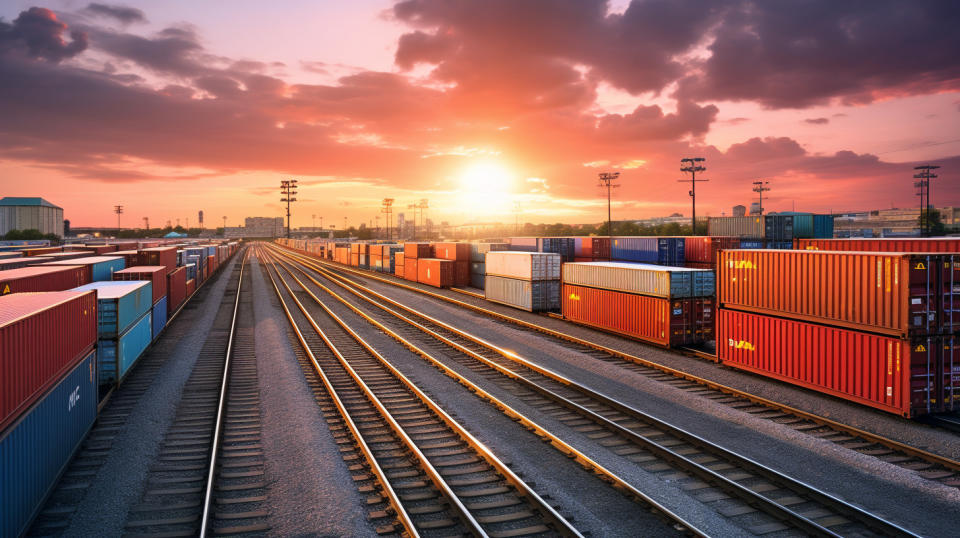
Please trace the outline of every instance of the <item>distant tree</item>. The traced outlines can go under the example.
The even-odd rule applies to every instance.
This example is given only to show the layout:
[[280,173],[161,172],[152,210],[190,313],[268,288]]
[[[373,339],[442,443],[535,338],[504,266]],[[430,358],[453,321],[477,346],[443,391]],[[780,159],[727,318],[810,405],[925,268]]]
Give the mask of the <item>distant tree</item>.
[[929,222],[929,229],[930,235],[939,236],[946,234],[946,227],[942,221],[940,211],[932,208],[918,217],[918,224],[921,230],[926,230],[927,219]]

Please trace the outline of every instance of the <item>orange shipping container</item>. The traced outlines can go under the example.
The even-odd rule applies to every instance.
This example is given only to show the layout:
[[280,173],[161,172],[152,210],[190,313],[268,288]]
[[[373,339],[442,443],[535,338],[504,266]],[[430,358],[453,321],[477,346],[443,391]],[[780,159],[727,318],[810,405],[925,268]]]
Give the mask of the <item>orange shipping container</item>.
[[866,251],[879,252],[929,252],[960,253],[960,238],[850,238],[848,239],[794,239],[794,248],[800,250]]
[[467,252],[468,258],[465,260],[459,260],[454,262],[454,285],[460,287],[469,286],[471,282],[470,279],[470,271],[469,248]]
[[417,259],[417,281],[431,286],[443,288],[452,286],[454,282],[454,262],[450,260],[444,260],[436,258]]
[[418,274],[418,259],[414,258],[413,259],[405,258],[404,267],[404,277],[405,279],[413,282],[417,282]]
[[404,254],[407,259],[430,258],[433,256],[433,248],[431,244],[427,243],[416,243],[408,242],[404,244]]
[[470,262],[470,243],[447,243],[437,243],[434,245],[435,257],[441,259]]

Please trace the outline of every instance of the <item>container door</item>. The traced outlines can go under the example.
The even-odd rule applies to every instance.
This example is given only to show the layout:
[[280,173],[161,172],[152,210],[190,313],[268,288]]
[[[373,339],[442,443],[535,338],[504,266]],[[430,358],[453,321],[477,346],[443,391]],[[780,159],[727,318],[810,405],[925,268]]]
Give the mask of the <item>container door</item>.
[[954,255],[943,255],[940,264],[943,270],[939,272],[941,281],[939,288],[941,291],[940,295],[939,314],[943,332],[952,333],[960,330],[960,259]]
[[[939,332],[939,326],[937,313],[938,277],[939,271],[934,268],[939,266],[938,257],[928,256],[913,256],[909,258],[908,274],[909,298],[908,313],[909,317],[908,325],[911,329],[928,334]],[[885,266],[885,286],[887,281],[893,280],[892,287],[899,287],[897,271],[894,266],[892,274]]]
[[[937,370],[938,355],[942,355],[941,348],[937,338],[928,336],[912,339],[910,347],[910,373],[910,408],[914,416],[931,413],[937,410],[938,401],[942,402],[942,398],[937,398],[937,376],[933,373]],[[900,369],[899,356],[896,369]]]

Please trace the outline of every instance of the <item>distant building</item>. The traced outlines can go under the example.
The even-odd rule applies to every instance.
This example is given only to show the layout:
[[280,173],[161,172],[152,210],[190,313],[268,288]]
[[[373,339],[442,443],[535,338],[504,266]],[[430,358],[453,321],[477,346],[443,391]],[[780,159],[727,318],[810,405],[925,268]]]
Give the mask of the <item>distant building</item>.
[[39,197],[5,197],[0,200],[0,236],[14,230],[24,230],[35,229],[44,234],[53,234],[60,237],[64,237],[64,228],[63,209]]
[[742,205],[737,205],[733,207],[733,216],[738,217],[742,217],[746,216],[746,207]]
[[[835,218],[834,233],[836,237],[906,237],[919,235],[919,220],[920,210],[917,206],[913,208],[896,208],[838,214]],[[960,223],[960,208],[954,207],[936,208],[940,213],[942,222],[947,226],[954,226]]]
[[263,237],[278,237],[285,235],[286,229],[283,217],[246,217],[243,227],[224,227],[224,238]]
[[752,202],[750,206],[750,214],[751,216],[756,215],[762,215],[763,213],[763,209],[760,204],[759,202]]

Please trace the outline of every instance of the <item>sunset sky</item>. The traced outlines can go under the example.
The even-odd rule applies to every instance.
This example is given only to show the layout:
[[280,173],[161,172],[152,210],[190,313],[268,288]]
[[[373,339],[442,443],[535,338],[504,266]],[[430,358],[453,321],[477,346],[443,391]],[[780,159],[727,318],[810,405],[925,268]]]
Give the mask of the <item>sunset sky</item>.
[[689,185],[678,183],[681,157],[705,157],[708,183],[697,184],[698,215],[719,215],[752,200],[751,181],[770,180],[768,210],[843,211],[917,205],[912,166],[929,163],[943,166],[932,190],[937,206],[960,204],[960,3],[952,1],[756,1],[416,0],[164,2],[93,3],[59,0],[41,3],[7,0],[0,4],[0,196],[41,196],[61,206],[74,226],[115,225],[114,204],[125,205],[124,227],[191,220],[203,209],[207,226],[239,225],[245,216],[281,216],[279,180],[295,178],[301,182],[292,225],[309,227],[315,214],[338,226],[373,221],[384,197],[396,198],[396,214],[418,199],[429,198],[433,221],[512,221],[518,203],[524,221],[587,223],[606,219],[606,193],[596,185],[598,171],[621,171],[621,187],[614,192],[614,220],[690,212]]

